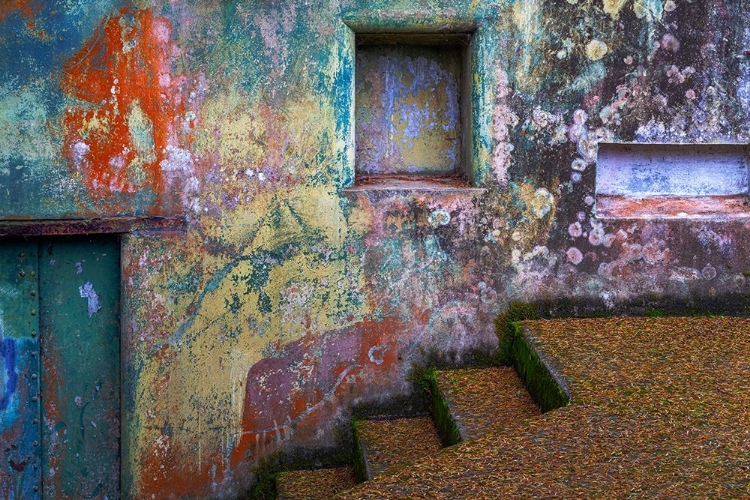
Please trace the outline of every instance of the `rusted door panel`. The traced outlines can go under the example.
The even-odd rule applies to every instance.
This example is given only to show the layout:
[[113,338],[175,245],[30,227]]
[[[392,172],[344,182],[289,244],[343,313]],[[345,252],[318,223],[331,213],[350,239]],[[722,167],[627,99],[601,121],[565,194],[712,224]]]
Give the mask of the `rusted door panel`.
[[40,497],[41,474],[40,459],[40,434],[38,312],[38,271],[37,244],[33,242],[0,241],[0,500],[36,499]]
[[115,499],[120,497],[120,421],[119,254],[119,242],[113,238],[87,238],[53,239],[40,241],[40,328],[41,332],[43,424],[42,429],[43,498],[82,498]]

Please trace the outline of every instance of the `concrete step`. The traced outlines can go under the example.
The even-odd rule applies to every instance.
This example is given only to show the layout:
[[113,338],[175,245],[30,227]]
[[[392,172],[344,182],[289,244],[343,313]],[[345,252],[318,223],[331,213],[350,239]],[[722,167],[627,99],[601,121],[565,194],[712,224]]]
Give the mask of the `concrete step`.
[[747,440],[750,368],[750,318],[627,318],[613,318],[524,321],[513,344],[517,369],[548,413],[442,450],[392,474],[384,475],[342,494],[339,499],[422,498],[468,499],[521,498],[748,498]]
[[[444,426],[452,423],[456,426],[453,430],[453,438],[446,438],[447,444],[474,439],[488,432],[501,430],[505,427],[542,414],[513,369],[509,367],[491,367],[491,368],[436,371],[433,390],[441,400],[434,403],[435,421]],[[442,435],[451,434],[450,430],[441,429]],[[448,415],[439,414],[441,405],[444,412],[447,408]]]
[[279,473],[276,480],[279,500],[328,500],[338,494],[355,486],[356,482],[354,471],[351,467],[338,468],[288,471]]
[[430,417],[418,417],[392,420],[360,420],[355,423],[355,442],[358,446],[355,469],[360,480],[368,480],[385,473],[397,470],[410,464],[421,457],[434,453],[440,450],[442,446],[441,441]]

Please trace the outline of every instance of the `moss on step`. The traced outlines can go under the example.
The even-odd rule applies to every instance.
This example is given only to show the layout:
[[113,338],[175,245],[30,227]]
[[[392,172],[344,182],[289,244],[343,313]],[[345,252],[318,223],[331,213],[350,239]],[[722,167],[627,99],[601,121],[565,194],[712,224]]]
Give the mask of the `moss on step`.
[[432,416],[434,425],[442,442],[446,446],[450,446],[456,444],[461,441],[461,437],[459,429],[449,410],[448,404],[444,396],[440,390],[436,374],[436,370],[432,369],[425,372],[424,377],[432,398]]
[[277,477],[278,500],[328,500],[337,494],[356,486],[354,471],[349,466],[340,468],[289,471],[279,473]]
[[545,412],[567,405],[571,400],[565,384],[561,376],[552,373],[550,364],[545,362],[541,359],[530,335],[520,335],[520,325],[514,323],[513,327],[516,331],[515,339],[513,343],[513,357],[516,371],[531,396],[541,409]]
[[509,306],[508,310],[498,315],[495,320],[495,331],[498,338],[499,345],[498,350],[498,360],[501,365],[513,365],[513,345],[516,332],[515,330],[514,323],[520,321],[539,318],[538,305],[518,302],[511,302]]
[[358,482],[366,481],[368,477],[367,465],[363,451],[361,441],[362,440],[359,429],[359,420],[355,419],[352,422],[352,430],[354,441],[354,447],[353,468],[355,476]]
[[355,427],[358,439],[361,463],[356,466],[359,478],[363,468],[368,479],[403,467],[424,456],[440,450],[442,446],[440,440],[430,417],[419,417],[417,418],[386,420],[361,420],[357,422]]
[[541,413],[512,367],[492,367],[480,369],[464,369],[436,371],[437,389],[447,407],[452,420],[459,431],[461,440],[473,439],[492,430],[498,430],[536,416]]

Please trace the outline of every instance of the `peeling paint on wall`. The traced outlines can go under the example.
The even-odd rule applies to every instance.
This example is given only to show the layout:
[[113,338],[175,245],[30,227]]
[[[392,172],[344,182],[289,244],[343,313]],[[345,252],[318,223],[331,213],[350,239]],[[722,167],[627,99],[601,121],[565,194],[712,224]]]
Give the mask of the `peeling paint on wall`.
[[[602,217],[597,197],[599,143],[746,143],[750,138],[748,99],[750,65],[744,55],[750,31],[742,2],[667,0],[568,0],[564,2],[402,1],[327,0],[320,2],[66,1],[5,2],[0,10],[0,57],[7,74],[0,87],[0,218],[5,220],[162,215],[185,217],[185,231],[139,231],[123,236],[123,483],[126,497],[228,498],[249,485],[248,468],[268,453],[334,444],[334,430],[344,426],[354,405],[408,394],[407,370],[433,356],[455,363],[496,345],[491,319],[512,300],[568,300],[604,304],[613,309],[657,295],[692,304],[719,297],[746,297],[750,285],[747,208],[740,203],[732,212],[668,219]],[[471,91],[458,103],[470,110],[462,124],[472,190],[394,189],[344,191],[354,180],[357,146],[355,33],[407,33],[440,31],[473,32],[466,75]],[[399,140],[411,140],[409,124],[425,124],[423,98],[417,91],[398,116]],[[437,141],[424,151],[452,166],[453,145]],[[446,111],[456,106],[439,81],[434,91]],[[447,112],[434,123],[451,128],[453,114]],[[646,188],[666,172],[657,166]],[[413,83],[411,72],[403,71],[402,84]]]

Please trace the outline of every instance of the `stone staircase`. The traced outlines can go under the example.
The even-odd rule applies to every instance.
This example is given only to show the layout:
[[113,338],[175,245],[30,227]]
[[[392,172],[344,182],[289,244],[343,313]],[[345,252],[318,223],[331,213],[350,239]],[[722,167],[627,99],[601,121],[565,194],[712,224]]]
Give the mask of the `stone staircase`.
[[281,472],[277,477],[278,498],[285,500],[327,500],[354,487],[358,483],[393,473],[411,465],[421,458],[437,453],[442,448],[462,441],[474,439],[488,432],[499,430],[540,415],[541,412],[512,368],[508,367],[482,368],[432,371],[429,376],[430,388],[433,400],[432,416],[383,420],[359,420],[354,423],[355,463],[352,467]]
[[515,324],[507,346],[514,366],[432,371],[427,377],[432,397],[432,417],[391,420],[365,420],[354,423],[357,462],[350,468],[283,472],[276,477],[279,499],[296,499],[535,498],[750,498],[750,412],[750,319],[721,317],[670,318],[543,319]]

